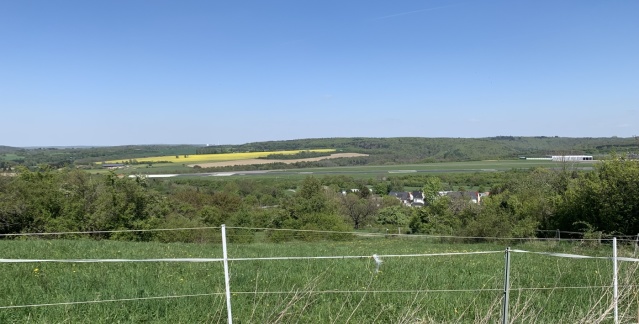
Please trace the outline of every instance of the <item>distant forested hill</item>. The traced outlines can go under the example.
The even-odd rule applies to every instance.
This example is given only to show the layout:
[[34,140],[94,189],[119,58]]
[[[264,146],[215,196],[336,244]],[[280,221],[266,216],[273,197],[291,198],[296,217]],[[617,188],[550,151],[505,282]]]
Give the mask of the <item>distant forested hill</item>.
[[4,161],[8,163],[32,166],[43,164],[47,164],[57,168],[75,164],[88,164],[108,160],[137,158],[154,156],[171,155],[194,154],[196,150],[199,146],[193,145],[129,145],[125,146],[99,147],[65,148],[56,148],[52,147],[36,148],[16,148],[5,146],[0,146],[0,162]]
[[393,138],[336,138],[306,139],[249,143],[241,145],[229,145],[202,147],[197,150],[198,154],[215,153],[257,151],[290,150],[328,148],[350,152],[371,154],[368,163],[407,163],[437,161],[460,161],[494,159],[505,159],[516,158],[520,156],[539,156],[565,154],[576,154],[599,155],[607,154],[613,151],[620,153],[639,151],[639,143],[633,138],[577,138],[555,137],[525,137],[499,136],[488,138],[419,138],[415,137]]
[[0,145],[0,154],[5,153],[15,152],[15,151],[19,150],[19,148],[7,146]]
[[151,156],[240,152],[318,149],[333,149],[337,151],[370,154],[366,157],[348,158],[322,161],[302,166],[318,166],[419,163],[443,161],[461,161],[517,158],[521,156],[538,156],[568,154],[581,154],[592,155],[596,158],[614,152],[621,154],[630,153],[639,153],[639,141],[635,138],[595,138],[531,137],[499,136],[487,138],[429,138],[409,137],[387,138],[325,138],[259,142],[236,145],[219,145],[213,146],[191,145],[135,145],[108,147],[70,148],[47,148],[29,149],[0,146],[0,161],[13,165],[20,164],[30,166],[41,164],[48,164],[54,167],[88,164],[107,160],[132,159]]

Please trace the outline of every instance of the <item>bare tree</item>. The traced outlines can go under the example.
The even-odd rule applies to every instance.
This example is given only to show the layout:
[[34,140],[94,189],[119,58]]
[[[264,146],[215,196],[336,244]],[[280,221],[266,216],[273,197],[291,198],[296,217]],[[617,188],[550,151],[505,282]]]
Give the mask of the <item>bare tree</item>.
[[356,194],[350,193],[341,197],[340,201],[343,214],[350,220],[352,221],[355,229],[358,229],[374,216],[378,209],[376,201],[372,198],[361,198]]

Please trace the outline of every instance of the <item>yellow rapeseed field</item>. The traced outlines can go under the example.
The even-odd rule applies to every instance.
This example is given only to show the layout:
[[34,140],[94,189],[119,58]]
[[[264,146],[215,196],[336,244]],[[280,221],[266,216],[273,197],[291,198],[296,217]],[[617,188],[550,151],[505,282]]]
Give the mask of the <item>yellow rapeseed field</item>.
[[[313,149],[311,150],[300,150],[280,151],[258,152],[235,153],[188,155],[181,155],[161,156],[141,158],[133,158],[131,159],[141,163],[166,161],[176,163],[210,162],[229,161],[243,160],[260,158],[261,157],[265,157],[271,154],[281,154],[290,155],[305,151],[316,152],[334,152],[334,149]],[[119,159],[121,160],[114,160],[103,162],[106,163],[124,163],[130,159]]]

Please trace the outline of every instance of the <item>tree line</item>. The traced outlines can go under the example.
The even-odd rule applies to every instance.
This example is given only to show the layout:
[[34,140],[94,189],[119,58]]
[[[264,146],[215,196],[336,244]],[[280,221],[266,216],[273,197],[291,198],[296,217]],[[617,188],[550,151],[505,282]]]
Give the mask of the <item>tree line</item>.
[[[306,177],[303,181],[266,179],[241,179],[223,180],[191,179],[177,180],[119,177],[115,174],[93,175],[74,169],[56,170],[43,166],[35,171],[20,167],[16,176],[0,176],[0,233],[105,231],[131,229],[176,228],[228,225],[246,227],[342,231],[404,227],[412,233],[486,237],[535,237],[538,230],[555,230],[635,234],[639,232],[639,161],[616,156],[612,159],[599,163],[592,172],[538,169],[490,174],[427,176],[421,175],[371,179],[357,179],[347,176]],[[98,233],[90,235],[94,238],[196,242],[206,240],[199,232],[168,232]],[[440,196],[439,191],[449,188],[456,181],[460,183],[470,180],[475,181],[490,190],[490,196],[483,198],[480,204],[472,203],[468,198]],[[421,185],[426,204],[423,208],[413,208],[402,205],[397,199],[387,195],[391,191],[401,191],[408,185]],[[313,235],[282,232],[269,232],[268,238],[275,241],[298,239],[314,239]],[[252,235],[237,235],[235,239],[252,240]],[[349,237],[334,235],[334,239]]]
[[526,173],[519,172],[511,177],[504,183],[492,188],[490,197],[483,199],[480,205],[438,197],[431,200],[430,204],[413,215],[409,225],[414,233],[443,234],[484,237],[535,237],[538,230],[550,230],[575,231],[590,234],[597,231],[610,234],[639,234],[639,202],[636,198],[639,193],[639,161],[616,156],[597,165],[593,172],[578,172],[565,169],[556,171],[539,168]]

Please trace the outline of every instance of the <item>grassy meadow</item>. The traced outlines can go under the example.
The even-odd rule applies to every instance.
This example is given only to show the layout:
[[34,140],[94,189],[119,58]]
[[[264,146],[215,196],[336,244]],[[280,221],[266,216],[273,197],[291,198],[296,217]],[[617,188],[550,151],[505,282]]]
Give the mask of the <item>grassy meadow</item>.
[[[495,323],[500,318],[504,276],[504,251],[506,247],[531,251],[550,251],[600,256],[611,256],[610,244],[589,246],[582,243],[532,242],[457,243],[418,237],[358,237],[339,242],[329,241],[269,243],[259,239],[264,233],[229,231],[229,258],[245,258],[283,256],[363,256],[349,259],[256,260],[230,262],[233,315],[236,323],[294,322],[307,323],[429,323],[434,322]],[[221,262],[163,262],[67,263],[34,262],[30,263],[3,263],[1,272],[0,322],[73,323],[153,322],[170,323],[226,323],[223,268]],[[548,323],[611,322],[612,262],[606,259],[573,259],[526,253],[511,253],[510,315],[513,322]],[[122,242],[115,241],[30,239],[0,241],[4,259],[83,259],[218,258],[222,256],[221,244],[203,243],[199,244]],[[635,263],[623,262],[620,266],[621,315],[624,323],[637,323],[637,287],[626,287],[636,282]],[[444,256],[384,257],[378,273],[372,255],[398,255],[473,251],[492,251],[496,253]],[[12,305],[48,304],[117,299],[129,299],[124,301],[14,308],[3,308]],[[632,246],[622,246],[620,255],[633,255]],[[210,238],[217,239],[220,231],[206,230]],[[248,239],[258,238],[255,243],[234,243]],[[176,298],[143,299],[170,295]]]
[[[491,161],[446,162],[398,165],[364,166],[332,167],[277,170],[272,170],[262,174],[253,174],[248,177],[280,177],[290,179],[302,179],[311,174],[337,174],[361,178],[367,178],[382,175],[402,175],[420,172],[435,173],[464,173],[505,171],[515,169],[527,169],[539,167],[560,169],[565,167],[571,170],[591,170],[597,162],[584,162],[565,164],[550,161],[512,160],[493,160]],[[149,174],[176,173],[193,171],[184,160],[183,163],[155,163],[150,167],[145,164],[132,165],[128,168],[116,170],[119,174],[136,174],[140,173]],[[106,173],[110,170],[91,170],[95,173]],[[228,171],[240,175],[242,171]],[[188,177],[188,172],[183,175]]]

